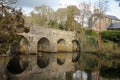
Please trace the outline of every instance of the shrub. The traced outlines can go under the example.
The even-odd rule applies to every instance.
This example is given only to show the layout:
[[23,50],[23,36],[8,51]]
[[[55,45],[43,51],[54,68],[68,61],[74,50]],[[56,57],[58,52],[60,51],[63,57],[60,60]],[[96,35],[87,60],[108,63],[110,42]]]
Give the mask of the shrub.
[[86,30],[85,33],[86,35],[93,36],[97,36],[97,32],[96,32],[92,30]]
[[113,42],[118,43],[120,42],[120,31],[110,30],[108,31],[103,31],[101,32],[101,36],[103,40],[108,40]]

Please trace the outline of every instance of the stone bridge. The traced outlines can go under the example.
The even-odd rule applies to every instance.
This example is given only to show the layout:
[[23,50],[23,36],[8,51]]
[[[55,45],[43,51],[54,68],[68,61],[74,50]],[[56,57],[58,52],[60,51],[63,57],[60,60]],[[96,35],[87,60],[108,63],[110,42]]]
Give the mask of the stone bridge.
[[[33,53],[29,55],[23,54],[18,54],[16,51],[14,56],[13,54],[7,62],[5,60],[7,59],[3,58],[3,63],[0,63],[1,64],[0,68],[1,68],[0,72],[0,76],[3,73],[7,73],[6,75],[8,76],[9,80],[47,80],[49,79],[54,80],[50,78],[60,75],[59,76],[61,78],[60,74],[63,74],[61,75],[66,76],[62,73],[66,73],[66,74],[71,71],[75,71],[75,62],[77,62],[80,57],[80,45],[76,38],[76,36],[75,32],[65,31],[55,29],[39,27],[35,26],[33,28],[32,26],[29,33],[20,33],[17,35],[22,36],[22,37],[19,43],[19,48],[22,53]],[[7,68],[6,72],[2,72],[2,65],[6,66],[6,70]],[[1,78],[1,76],[0,78],[0,80],[6,80]],[[5,64],[4,62],[6,62],[6,65]],[[14,48],[13,51],[15,51]],[[68,80],[70,80],[69,78]],[[34,54],[36,55],[33,55]]]
[[[29,33],[20,33],[18,34],[22,36],[25,38],[21,41],[23,42],[27,42],[28,47],[29,51],[29,53],[37,53],[41,51],[44,52],[51,52],[66,51],[70,51],[74,50],[72,49],[73,45],[75,49],[76,46],[76,43],[77,39],[76,41],[76,36],[75,32],[66,31],[54,29],[48,28],[46,28],[34,26],[33,28],[32,26]],[[22,46],[23,48],[23,45],[21,42]]]

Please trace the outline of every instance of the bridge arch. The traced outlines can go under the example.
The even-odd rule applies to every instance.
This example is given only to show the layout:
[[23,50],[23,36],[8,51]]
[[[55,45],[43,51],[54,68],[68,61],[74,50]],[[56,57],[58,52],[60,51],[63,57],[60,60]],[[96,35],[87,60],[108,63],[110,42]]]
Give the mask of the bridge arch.
[[26,37],[22,36],[20,42],[19,41],[20,52],[22,52],[24,54],[28,54],[30,49],[29,49],[30,47],[30,43],[28,39]]
[[80,50],[80,44],[78,40],[73,40],[72,43],[72,50],[73,52],[76,51]]
[[79,60],[80,56],[81,49],[80,44],[81,43],[77,40],[73,40],[72,43],[72,50],[73,54],[72,57],[72,62],[77,62]]
[[[37,45],[37,52],[39,53],[44,52],[49,52],[50,44],[50,42],[48,38],[44,37],[43,37],[39,39]],[[43,53],[39,55],[38,53],[37,60],[37,63],[38,67],[42,68],[46,68],[49,64],[50,60],[50,57],[45,53],[44,55]]]
[[66,54],[65,56],[64,50],[65,52],[67,48],[66,43],[67,42],[63,39],[59,39],[57,42],[57,52],[58,50],[57,55],[57,62],[59,65],[63,65],[64,64],[66,59]]
[[28,54],[29,52],[30,43],[28,39],[24,36],[22,35],[18,35],[16,39],[12,44],[10,48],[10,53],[13,55],[19,53],[24,54]]
[[67,47],[66,45],[66,41],[65,40],[61,38],[61,40],[60,38],[57,42],[57,51],[66,51]]
[[40,38],[37,44],[37,52],[41,52],[41,51],[45,52],[49,51],[50,43],[50,42],[46,37],[42,37],[41,40]]
[[21,35],[18,35],[16,41],[15,39],[15,43],[14,41],[12,45],[11,44],[11,49],[10,49],[12,56],[7,65],[7,70],[12,73],[15,74],[19,74],[25,71],[29,65],[28,55],[29,53],[29,48],[30,44],[28,40],[25,36]]

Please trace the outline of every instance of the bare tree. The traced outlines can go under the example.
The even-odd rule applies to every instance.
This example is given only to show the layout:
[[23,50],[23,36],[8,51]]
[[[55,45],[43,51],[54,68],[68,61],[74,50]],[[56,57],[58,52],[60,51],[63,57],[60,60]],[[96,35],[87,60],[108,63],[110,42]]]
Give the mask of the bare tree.
[[89,26],[87,25],[88,21],[87,21],[89,17],[90,17],[92,13],[90,9],[90,5],[86,3],[81,3],[80,5],[79,3],[80,14],[81,22],[81,26],[82,28],[86,26],[84,25]]

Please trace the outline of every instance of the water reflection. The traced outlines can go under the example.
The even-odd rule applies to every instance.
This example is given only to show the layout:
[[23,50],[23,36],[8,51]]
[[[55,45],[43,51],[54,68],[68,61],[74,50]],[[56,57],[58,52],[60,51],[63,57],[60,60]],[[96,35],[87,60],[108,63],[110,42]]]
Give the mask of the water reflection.
[[37,58],[37,65],[41,68],[46,68],[49,64],[50,60],[48,55],[44,54],[42,55],[38,55]]
[[80,58],[80,52],[73,52],[72,55],[72,62],[77,62]]
[[63,52],[59,53],[61,52],[57,53],[57,63],[60,65],[64,64],[66,59],[66,55],[65,54],[67,53],[61,53]]
[[85,71],[77,70],[73,75],[73,80],[87,80],[87,73]]
[[10,73],[15,74],[19,74],[25,71],[26,69],[29,65],[28,56],[24,55],[22,55],[18,54],[18,55],[13,56],[9,61],[7,65],[7,69]]
[[[9,61],[9,67],[8,69],[10,69],[10,65],[13,65],[13,64],[15,65],[11,67],[12,69],[13,70],[20,72],[18,73],[11,75],[15,77],[10,77],[11,80],[21,79],[22,80],[96,80],[97,72],[98,71],[95,71],[91,72],[91,79],[86,79],[88,78],[88,74],[87,70],[86,72],[82,70],[80,70],[80,69],[75,72],[76,67],[74,66],[77,64],[81,66],[83,66],[77,63],[78,62],[73,62],[72,59],[73,58],[77,56],[77,53],[73,52],[75,53],[66,52],[50,53],[41,52],[40,55],[33,55],[29,56],[31,57],[30,65],[32,66],[30,70],[29,68],[30,68],[28,64],[27,69],[25,72],[24,69],[26,69],[26,66],[23,64],[24,62],[28,60],[28,57],[24,55],[21,55],[17,56],[13,59]],[[120,79],[117,78],[115,79],[112,78],[110,79],[110,75],[104,78],[103,77],[105,76],[101,76],[101,80],[110,80],[108,79],[113,80],[120,80]],[[108,70],[108,68],[103,68],[101,72],[105,74],[103,75],[109,74]],[[118,72],[118,74],[114,74],[117,76],[119,73],[119,68],[115,68],[115,69],[112,70],[114,71],[111,71],[112,69],[109,70],[111,73],[114,72]],[[61,63],[60,61],[61,64],[58,63],[58,59],[60,59]],[[12,64],[10,64],[11,61],[13,61]],[[14,71],[13,72],[11,71],[12,73],[16,73]],[[20,67],[21,69],[19,71],[19,68]],[[18,68],[15,66],[19,66]],[[18,64],[18,63],[19,61],[19,65],[16,64]],[[21,62],[23,61],[23,62],[22,64]],[[20,64],[22,65],[21,67]],[[107,69],[107,73],[106,71]],[[19,78],[18,76],[19,74]],[[85,58],[84,59],[85,61]]]

